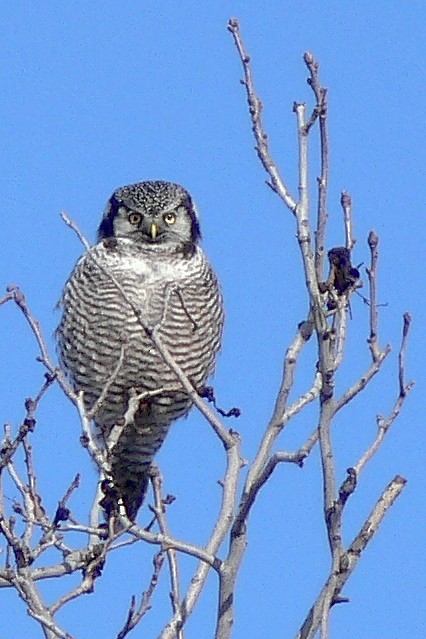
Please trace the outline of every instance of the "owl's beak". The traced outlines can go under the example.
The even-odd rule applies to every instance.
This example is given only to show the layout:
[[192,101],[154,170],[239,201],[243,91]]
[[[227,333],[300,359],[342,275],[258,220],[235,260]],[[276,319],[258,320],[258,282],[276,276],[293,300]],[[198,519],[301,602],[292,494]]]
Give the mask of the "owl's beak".
[[158,225],[154,223],[152,223],[150,227],[150,234],[152,239],[155,240],[158,234]]

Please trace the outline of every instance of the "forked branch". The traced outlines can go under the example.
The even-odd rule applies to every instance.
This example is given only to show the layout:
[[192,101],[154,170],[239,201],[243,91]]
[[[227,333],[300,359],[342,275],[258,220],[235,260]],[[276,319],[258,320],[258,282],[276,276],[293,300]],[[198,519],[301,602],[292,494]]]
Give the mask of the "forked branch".
[[[262,432],[254,458],[249,464],[242,491],[238,492],[243,465],[238,434],[227,427],[186,376],[163,343],[159,325],[150,330],[144,324],[142,311],[129,297],[121,284],[107,268],[98,262],[86,238],[66,213],[61,214],[64,221],[77,235],[91,258],[111,281],[175,376],[177,388],[183,389],[212,428],[223,449],[227,465],[221,483],[222,501],[208,540],[203,546],[176,538],[169,529],[164,508],[172,501],[163,495],[161,475],[153,469],[154,513],[151,523],[144,529],[119,512],[113,525],[98,525],[99,490],[89,526],[74,519],[69,504],[79,490],[79,475],[70,484],[52,517],[46,513],[36,482],[35,463],[30,437],[36,425],[35,410],[55,381],[79,411],[83,431],[82,442],[105,478],[109,475],[108,454],[146,396],[133,389],[122,423],[115,425],[103,451],[92,432],[92,421],[118,374],[126,355],[124,345],[97,403],[88,411],[82,395],[74,392],[63,372],[54,365],[38,322],[33,316],[19,287],[10,286],[0,304],[15,303],[35,336],[47,377],[35,399],[25,401],[25,417],[16,434],[7,426],[1,452],[0,471],[9,475],[19,498],[13,503],[11,516],[0,498],[0,532],[9,547],[0,573],[0,588],[15,588],[31,615],[41,626],[46,638],[73,639],[54,619],[58,611],[71,601],[93,590],[110,553],[141,540],[154,546],[153,566],[138,605],[134,595],[117,639],[126,638],[149,611],[166,557],[170,583],[171,614],[158,639],[183,639],[183,629],[195,607],[211,569],[218,576],[219,588],[215,639],[230,639],[233,627],[237,577],[246,548],[249,519],[257,499],[279,465],[289,463],[303,467],[317,443],[320,449],[324,500],[323,511],[330,553],[330,570],[297,635],[297,639],[312,639],[318,633],[327,639],[332,605],[346,600],[342,591],[370,540],[375,536],[388,510],[401,493],[407,480],[398,475],[387,485],[349,546],[345,544],[343,530],[345,506],[356,489],[365,466],[371,461],[401,411],[414,382],[406,380],[405,364],[411,316],[405,313],[398,359],[398,386],[395,402],[388,416],[377,416],[377,432],[371,443],[347,471],[343,480],[337,476],[333,443],[333,418],[358,396],[381,369],[390,352],[390,346],[379,346],[378,262],[379,238],[373,230],[368,237],[370,264],[367,270],[369,286],[368,346],[372,360],[368,369],[336,398],[335,381],[340,372],[348,334],[351,296],[361,285],[358,270],[351,264],[351,252],[355,246],[351,196],[344,191],[340,201],[343,214],[342,246],[329,249],[330,274],[324,283],[327,224],[330,220],[327,203],[329,166],[328,116],[328,93],[319,80],[319,65],[312,53],[305,53],[304,60],[313,97],[313,109],[298,101],[294,105],[298,144],[298,197],[293,194],[271,154],[269,140],[262,121],[263,104],[255,89],[251,61],[243,41],[238,21],[234,17],[228,24],[243,70],[243,80],[257,155],[267,174],[267,182],[293,216],[301,259],[301,286],[306,289],[307,309],[284,356],[282,377],[269,423],[258,431]],[[313,402],[318,402],[318,420],[312,426],[312,434],[294,450],[285,450],[282,440],[294,418]],[[72,588],[48,606],[41,596],[38,581],[64,577],[75,572],[82,575]],[[316,220],[313,225],[310,192],[312,173],[309,156],[310,137],[319,129],[320,158],[317,176]],[[302,354],[313,340],[317,341],[305,390],[293,397]],[[196,559],[197,565],[185,592],[179,578],[178,552]],[[91,537],[76,550],[69,541],[69,533]],[[56,565],[41,565],[46,549],[58,554]],[[16,464],[17,456],[22,453],[23,464]],[[229,543],[227,551],[221,551],[226,538]],[[162,393],[161,387],[150,394]]]
[[[404,361],[409,325],[409,315],[404,316],[403,342],[400,350],[399,395],[389,419],[379,418],[379,434],[358,464],[348,470],[348,476],[338,489],[332,439],[332,427],[334,416],[363,390],[380,369],[390,350],[389,346],[381,349],[378,342],[377,270],[378,254],[378,238],[373,231],[368,240],[371,253],[371,264],[368,270],[370,286],[370,328],[368,341],[373,361],[366,373],[349,387],[337,400],[334,396],[335,377],[343,360],[346,337],[350,295],[361,285],[358,270],[349,263],[354,244],[351,196],[345,192],[341,196],[345,237],[344,246],[329,250],[331,267],[329,281],[322,283],[327,219],[327,196],[329,161],[329,149],[327,127],[327,90],[320,84],[319,67],[312,53],[305,53],[304,60],[309,72],[308,83],[314,92],[315,104],[308,117],[306,104],[296,102],[293,107],[297,119],[299,184],[299,200],[292,196],[288,187],[270,153],[269,140],[262,123],[262,102],[255,90],[250,57],[243,42],[238,21],[234,17],[228,24],[242,65],[250,118],[258,156],[269,177],[268,184],[280,197],[296,218],[297,233],[309,303],[307,320],[301,324],[298,334],[286,354],[283,377],[273,417],[267,427],[255,459],[249,470],[239,507],[231,530],[230,547],[227,559],[222,563],[219,606],[216,639],[226,639],[230,637],[233,620],[233,600],[236,576],[245,550],[248,516],[260,489],[280,462],[295,462],[301,465],[319,440],[321,454],[324,498],[324,515],[331,555],[330,574],[315,604],[310,611],[297,638],[311,638],[320,628],[322,639],[328,636],[329,613],[333,604],[342,600],[340,593],[355,564],[353,560],[353,544],[345,551],[342,532],[344,506],[356,488],[361,469],[374,454],[399,412],[412,383],[405,383],[401,365]],[[300,410],[310,401],[318,399],[320,414],[317,426],[310,438],[294,453],[283,451],[273,454],[271,448],[294,413],[286,404],[293,386],[295,370],[302,348],[313,332],[317,338],[318,352],[317,375],[311,390],[302,399]],[[320,174],[318,180],[317,216],[315,233],[315,254],[312,248],[309,191],[309,135],[319,121],[320,153]],[[387,509],[403,489],[405,481],[399,476],[387,487],[357,539],[361,539],[368,525],[370,538],[375,534]],[[352,563],[350,571],[345,567],[350,554]]]

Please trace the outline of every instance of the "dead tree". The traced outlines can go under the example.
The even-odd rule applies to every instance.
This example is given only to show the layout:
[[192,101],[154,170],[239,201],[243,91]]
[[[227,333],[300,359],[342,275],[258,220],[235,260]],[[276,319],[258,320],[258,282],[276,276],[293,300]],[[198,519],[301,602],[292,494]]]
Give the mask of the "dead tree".
[[[330,221],[327,206],[329,147],[327,128],[327,91],[320,83],[318,63],[311,52],[303,54],[314,104],[311,111],[305,103],[294,103],[298,142],[298,194],[292,192],[271,154],[269,140],[262,123],[262,103],[255,90],[250,57],[245,48],[236,18],[227,24],[243,67],[243,80],[257,155],[267,174],[267,183],[294,219],[301,264],[299,286],[307,288],[306,315],[298,325],[284,355],[282,378],[270,422],[264,426],[254,459],[247,462],[243,457],[244,443],[225,419],[239,412],[217,410],[214,392],[208,388],[201,396],[168,353],[156,329],[152,333],[151,340],[175,374],[177,383],[184,389],[221,442],[224,453],[224,475],[221,479],[222,500],[211,534],[204,546],[176,538],[167,522],[166,511],[173,498],[163,495],[161,473],[153,467],[152,482],[154,499],[151,521],[144,527],[128,521],[123,513],[114,513],[107,523],[98,525],[99,498],[103,494],[103,508],[108,511],[108,484],[102,484],[86,522],[73,517],[70,502],[78,498],[79,478],[77,474],[53,513],[47,513],[36,477],[46,470],[35,466],[31,437],[37,426],[37,410],[46,393],[56,383],[75,406],[82,426],[81,442],[101,472],[108,474],[108,454],[99,449],[92,432],[91,415],[85,412],[83,398],[75,392],[50,355],[42,331],[19,288],[10,285],[0,304],[13,303],[23,315],[38,345],[40,361],[45,370],[44,381],[36,397],[26,400],[23,420],[19,427],[5,426],[0,465],[2,492],[0,515],[3,561],[0,571],[0,588],[14,589],[47,638],[71,639],[72,635],[61,626],[56,615],[68,603],[93,591],[108,565],[109,555],[130,544],[139,543],[153,545],[152,567],[141,599],[132,598],[121,629],[110,635],[122,639],[142,621],[152,606],[152,597],[167,564],[170,583],[170,603],[164,603],[164,627],[158,639],[183,639],[186,621],[191,617],[210,571],[216,572],[218,588],[215,639],[226,639],[232,635],[237,576],[246,550],[251,511],[263,488],[280,464],[294,464],[302,468],[308,463],[312,451],[319,446],[322,472],[323,516],[328,538],[330,567],[321,589],[295,634],[297,639],[328,638],[331,607],[345,600],[344,588],[369,542],[375,536],[388,509],[401,493],[407,480],[398,475],[388,481],[350,543],[344,543],[342,531],[346,505],[361,481],[363,469],[372,460],[401,409],[413,383],[405,380],[405,357],[411,317],[404,313],[401,343],[397,361],[398,379],[395,402],[387,417],[378,417],[376,437],[341,478],[336,470],[332,438],[334,420],[379,372],[391,349],[379,343],[378,260],[379,237],[372,229],[367,239],[371,262],[366,269],[369,293],[361,296],[362,278],[360,267],[352,263],[354,242],[350,194],[341,194],[342,246],[327,247],[326,230]],[[372,361],[364,373],[342,392],[335,392],[335,383],[344,360],[344,349],[350,329],[350,302],[357,294],[364,300],[368,322],[366,342]],[[318,420],[312,424],[312,434],[293,452],[284,449],[287,424],[314,402],[318,408]],[[290,402],[301,354],[309,342],[316,344],[305,391]],[[66,578],[72,574],[79,575],[78,583],[47,605],[40,589],[41,581]],[[310,182],[314,170],[309,163],[309,140],[317,131],[320,143],[320,161],[316,204],[310,202]],[[190,585],[183,592],[177,560],[179,553],[191,556],[197,562]],[[20,498],[8,502],[5,486],[13,486]],[[87,246],[85,239],[68,216],[62,217]],[[132,400],[141,400],[136,394],[129,402],[128,415],[135,409]],[[121,290],[139,322],[140,314]],[[82,543],[75,544],[76,533]],[[57,562],[51,563],[52,551]],[[324,275],[326,258],[328,274]]]

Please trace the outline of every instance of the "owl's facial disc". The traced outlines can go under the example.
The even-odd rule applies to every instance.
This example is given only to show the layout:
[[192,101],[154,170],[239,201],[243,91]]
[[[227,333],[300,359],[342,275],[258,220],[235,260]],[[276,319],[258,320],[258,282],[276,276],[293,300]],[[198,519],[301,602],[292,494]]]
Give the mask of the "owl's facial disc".
[[181,236],[183,217],[182,211],[174,211],[170,210],[165,212],[157,209],[143,212],[128,209],[124,206],[121,206],[114,221],[114,229],[116,236],[130,236],[136,240],[151,244],[156,243],[179,243],[183,240]]
[[105,213],[98,230],[98,240],[109,237],[118,237],[131,239],[137,243],[158,244],[169,244],[182,247],[187,251],[189,247],[194,248],[201,238],[197,210],[188,192],[177,184],[158,181],[138,183],[117,189],[112,195],[108,203]]

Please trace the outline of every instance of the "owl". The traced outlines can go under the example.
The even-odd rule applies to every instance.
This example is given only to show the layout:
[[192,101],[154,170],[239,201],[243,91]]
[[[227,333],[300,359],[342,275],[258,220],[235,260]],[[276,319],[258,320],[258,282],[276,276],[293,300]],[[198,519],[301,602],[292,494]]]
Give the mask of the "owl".
[[[146,181],[119,188],[111,196],[98,230],[98,241],[78,262],[65,285],[61,301],[62,317],[57,332],[58,350],[60,361],[76,392],[82,391],[86,410],[92,411],[95,428],[102,445],[108,450],[108,440],[115,425],[125,424],[112,448],[108,451],[111,473],[109,479],[129,518],[134,520],[147,490],[150,466],[172,423],[189,412],[192,401],[152,340],[152,330],[196,389],[202,388],[213,371],[217,354],[220,349],[224,317],[222,298],[217,278],[200,245],[201,234],[197,210],[189,193],[178,184],[161,181]],[[141,398],[130,422],[123,422],[131,395]]]

